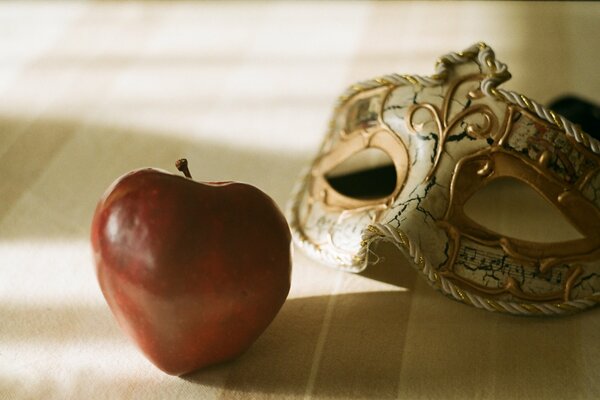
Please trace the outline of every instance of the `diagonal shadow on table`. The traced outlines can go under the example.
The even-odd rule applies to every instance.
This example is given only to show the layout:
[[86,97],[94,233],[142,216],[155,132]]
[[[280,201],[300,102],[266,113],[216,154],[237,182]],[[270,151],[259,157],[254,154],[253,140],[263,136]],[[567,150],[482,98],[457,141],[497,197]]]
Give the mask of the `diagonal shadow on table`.
[[[417,332],[405,321],[403,306],[410,302],[410,294],[394,292],[344,294],[335,296],[336,307],[320,352],[318,342],[322,327],[324,309],[331,300],[328,296],[289,300],[268,331],[243,355],[234,361],[194,373],[183,378],[199,385],[223,385],[219,399],[235,398],[243,393],[256,393],[256,398],[302,398],[308,394],[316,398],[373,398],[384,399],[407,398],[438,398],[451,399],[474,398],[517,398],[531,393],[532,386],[541,398],[552,398],[559,388],[570,388],[575,398],[583,394],[579,381],[564,378],[578,366],[578,319],[585,318],[594,312],[568,319],[528,319],[497,315],[491,315],[447,300],[433,292],[435,312],[430,313],[431,321],[421,324],[421,331]],[[575,325],[570,337],[555,337],[564,330],[565,324]],[[471,314],[471,326],[455,322],[450,318],[465,320],[464,314]],[[225,383],[220,379],[222,374],[228,374]]]
[[225,372],[228,376],[220,398],[233,398],[242,393],[260,393],[257,398],[305,398],[308,394],[314,398],[434,398],[455,399],[483,397],[488,398],[518,398],[532,393],[532,388],[543,398],[550,398],[561,389],[569,388],[575,397],[583,395],[581,382],[564,377],[574,376],[584,349],[580,349],[581,326],[594,323],[597,310],[568,317],[550,319],[517,317],[486,312],[451,301],[427,286],[389,246],[382,251],[387,256],[382,263],[369,267],[364,276],[398,286],[406,290],[352,293],[289,299],[271,326],[243,356],[234,361],[189,375],[182,379],[202,385],[211,385],[215,376]]
[[43,118],[28,121],[0,115],[0,192],[1,196],[0,219],[0,240],[15,239],[88,238],[89,226],[96,203],[111,182],[123,174],[137,168],[154,167],[178,173],[173,163],[179,158],[187,157],[194,179],[204,181],[237,180],[253,184],[267,193],[283,208],[298,175],[309,159],[311,155],[297,153],[292,149],[273,150],[259,146],[252,148],[208,139],[200,132],[184,136],[175,132],[146,131],[122,126],[111,126],[78,121]]

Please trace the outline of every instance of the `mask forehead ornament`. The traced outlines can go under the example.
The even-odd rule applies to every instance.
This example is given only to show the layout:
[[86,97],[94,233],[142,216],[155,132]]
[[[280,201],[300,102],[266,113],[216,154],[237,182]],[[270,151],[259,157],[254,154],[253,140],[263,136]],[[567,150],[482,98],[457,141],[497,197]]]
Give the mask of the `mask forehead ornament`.
[[[433,287],[456,300],[485,310],[530,315],[556,315],[582,310],[600,302],[600,143],[571,122],[522,95],[498,87],[511,77],[506,65],[496,59],[491,48],[481,42],[461,52],[448,54],[438,59],[435,75],[429,77],[394,74],[352,85],[339,101],[318,155],[297,184],[288,211],[295,242],[312,257],[332,267],[359,273],[376,259],[375,244],[381,240],[393,243]],[[549,243],[536,241],[498,232],[473,220],[465,208],[476,193],[494,183],[506,180],[516,181],[530,188],[569,222],[577,233],[576,237]]]

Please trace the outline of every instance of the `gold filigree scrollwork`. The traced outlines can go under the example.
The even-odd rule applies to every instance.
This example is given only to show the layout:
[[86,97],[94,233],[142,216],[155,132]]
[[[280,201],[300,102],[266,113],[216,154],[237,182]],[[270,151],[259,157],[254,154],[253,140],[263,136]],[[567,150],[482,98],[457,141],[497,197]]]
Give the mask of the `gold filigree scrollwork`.
[[[553,142],[545,136],[545,130],[540,128],[527,136],[525,149],[511,147],[511,136],[517,134],[513,125],[516,114],[539,123],[538,118],[524,110],[511,106],[507,109],[502,135],[490,146],[461,159],[456,165],[450,188],[450,198],[445,217],[437,223],[446,230],[451,241],[451,248],[448,261],[439,273],[459,284],[489,295],[508,293],[518,298],[529,301],[569,300],[574,283],[584,269],[578,264],[600,258],[600,210],[581,193],[582,184],[590,181],[589,176],[600,169],[600,159],[570,138],[565,141]],[[479,225],[465,214],[464,207],[472,195],[496,179],[513,178],[528,185],[559,210],[572,225],[582,234],[582,238],[554,243],[538,243],[505,236]],[[483,246],[500,250],[507,256],[490,255],[491,259],[505,263],[507,257],[533,271],[535,279],[551,275],[555,267],[569,267],[562,275],[561,289],[545,293],[525,293],[509,271],[504,284],[497,288],[488,287],[459,275],[455,270],[464,238]],[[555,165],[558,161],[562,172],[558,175]],[[578,159],[570,155],[577,152]]]
[[425,180],[429,181],[435,173],[439,164],[446,142],[452,131],[459,123],[465,120],[468,116],[479,115],[483,118],[483,123],[480,125],[473,123],[468,124],[465,131],[470,137],[478,139],[484,139],[491,136],[498,126],[498,118],[488,105],[484,104],[470,104],[471,101],[484,97],[483,93],[478,89],[467,92],[467,100],[469,104],[462,110],[450,118],[450,109],[457,90],[462,84],[472,81],[479,81],[485,77],[481,74],[474,74],[465,77],[456,81],[450,86],[446,95],[443,99],[441,111],[436,105],[429,103],[418,103],[411,106],[407,111],[406,122],[408,130],[414,134],[418,134],[421,127],[415,126],[414,119],[415,113],[419,110],[425,110],[429,112],[436,125],[438,135],[438,139],[432,166],[426,176]]
[[[511,260],[505,257],[499,257],[491,253],[480,255],[478,251],[467,247],[461,247],[462,239],[469,235],[461,235],[459,231],[452,235],[452,244],[453,250],[448,265],[452,264],[452,268],[442,269],[438,273],[442,276],[456,283],[461,287],[471,289],[489,296],[498,296],[504,294],[510,294],[519,299],[529,301],[555,301],[560,300],[567,301],[571,300],[571,293],[576,280],[583,274],[583,267],[578,264],[568,266],[566,270],[558,271],[543,271],[535,266],[535,262],[525,262],[530,265],[526,270],[522,264],[523,260]],[[458,262],[465,262],[465,258],[472,260],[479,257],[490,257],[486,262],[490,263],[487,273],[492,275],[496,273],[495,269],[501,265],[505,278],[505,282],[497,287],[489,287],[462,276],[455,271],[455,267]],[[543,293],[535,293],[524,291],[518,279],[540,279],[546,282],[559,286],[559,289]],[[458,257],[461,250],[471,251],[474,255],[467,257]]]

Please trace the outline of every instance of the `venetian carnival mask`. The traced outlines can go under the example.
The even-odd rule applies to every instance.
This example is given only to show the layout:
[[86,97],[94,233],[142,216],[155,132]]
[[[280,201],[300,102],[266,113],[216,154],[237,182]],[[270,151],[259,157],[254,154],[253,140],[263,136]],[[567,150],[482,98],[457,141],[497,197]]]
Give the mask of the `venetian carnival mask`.
[[[340,99],[319,153],[296,187],[288,212],[295,242],[312,257],[330,266],[359,273],[376,257],[375,245],[379,240],[393,243],[433,287],[454,299],[479,308],[515,314],[554,315],[581,310],[600,302],[600,143],[563,117],[520,94],[499,88],[510,76],[506,65],[497,60],[491,48],[481,43],[460,52],[445,55],[437,62],[435,75],[429,77],[394,74],[352,85]],[[518,204],[521,196],[534,194],[559,217],[565,219],[572,236],[551,241],[526,237],[477,222],[468,210],[469,203],[481,192],[493,187],[497,194],[507,195],[515,187],[524,187],[508,196]],[[491,211],[496,197],[488,196]]]

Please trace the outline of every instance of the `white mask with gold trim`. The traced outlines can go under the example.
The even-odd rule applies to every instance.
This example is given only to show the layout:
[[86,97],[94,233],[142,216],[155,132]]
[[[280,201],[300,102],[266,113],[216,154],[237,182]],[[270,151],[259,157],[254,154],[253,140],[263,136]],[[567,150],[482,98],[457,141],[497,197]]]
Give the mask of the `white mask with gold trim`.
[[[358,273],[366,268],[376,251],[374,244],[383,240],[395,244],[432,286],[458,301],[489,310],[520,314],[561,314],[585,309],[600,302],[600,143],[569,121],[524,96],[497,87],[510,78],[506,65],[496,60],[492,49],[481,43],[458,53],[451,53],[438,60],[435,75],[428,77],[393,74],[354,85],[341,97],[319,154],[297,185],[288,211],[295,242],[314,258],[330,266]],[[558,215],[566,220],[575,236],[552,242],[519,237],[475,221],[466,207],[479,192],[491,187],[501,194],[514,189],[514,182],[531,189]],[[529,195],[521,189],[515,196]]]

